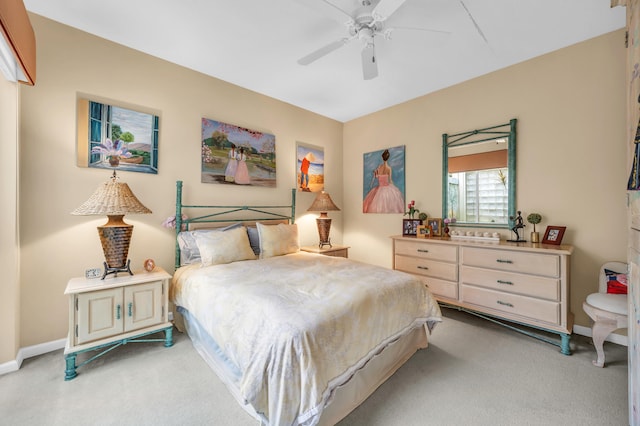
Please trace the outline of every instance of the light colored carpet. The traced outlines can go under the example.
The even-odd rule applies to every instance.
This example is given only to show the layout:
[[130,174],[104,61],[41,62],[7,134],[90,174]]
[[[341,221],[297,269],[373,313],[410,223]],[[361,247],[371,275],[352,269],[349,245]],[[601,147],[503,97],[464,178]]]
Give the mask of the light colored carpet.
[[[627,378],[627,348],[606,342],[607,366],[602,370],[591,365],[595,352],[589,339],[579,336],[572,337],[573,356],[563,356],[556,347],[455,310],[443,309],[445,320],[434,329],[429,348],[418,352],[365,402],[341,422],[339,426],[486,425],[628,425]],[[175,346],[166,349],[160,344],[130,343],[79,369],[78,378],[64,382],[64,363],[62,350],[25,360],[20,370],[0,377],[0,425],[256,425],[256,421],[242,410],[220,381],[195,351],[186,335],[175,332]]]

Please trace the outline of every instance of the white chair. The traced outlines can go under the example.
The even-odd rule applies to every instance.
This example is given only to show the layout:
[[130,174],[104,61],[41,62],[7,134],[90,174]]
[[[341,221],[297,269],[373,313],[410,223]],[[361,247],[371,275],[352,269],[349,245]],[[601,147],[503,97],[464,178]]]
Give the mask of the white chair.
[[592,335],[593,341],[597,354],[597,360],[593,360],[593,364],[598,367],[604,367],[605,357],[603,347],[604,341],[609,334],[617,329],[628,327],[628,315],[627,294],[607,294],[607,277],[605,273],[605,269],[619,273],[627,274],[627,264],[620,262],[608,262],[601,266],[599,277],[599,289],[598,293],[593,293],[588,296],[583,304],[583,309],[594,322],[592,328]]

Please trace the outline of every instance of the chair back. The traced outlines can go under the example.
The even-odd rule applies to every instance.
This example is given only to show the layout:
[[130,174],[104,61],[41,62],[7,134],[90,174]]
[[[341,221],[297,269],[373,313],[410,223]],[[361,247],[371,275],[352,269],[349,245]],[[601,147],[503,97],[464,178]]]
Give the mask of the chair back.
[[628,270],[627,264],[623,262],[611,261],[603,264],[600,270],[599,279],[599,293],[607,293],[607,277],[605,273],[605,269],[618,273],[627,274]]

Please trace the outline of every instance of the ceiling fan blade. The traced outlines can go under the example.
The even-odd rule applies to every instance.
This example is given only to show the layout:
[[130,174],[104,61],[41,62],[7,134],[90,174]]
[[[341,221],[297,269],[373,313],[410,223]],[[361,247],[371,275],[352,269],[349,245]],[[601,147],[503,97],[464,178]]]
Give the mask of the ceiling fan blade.
[[300,3],[312,9],[317,11],[334,20],[342,24],[351,25],[354,21],[352,17],[349,13],[335,5],[325,0],[296,0]]
[[365,80],[369,80],[374,78],[378,76],[378,70],[375,53],[375,48],[373,42],[367,42],[363,47],[361,54],[362,60],[363,76]]
[[376,22],[382,22],[389,18],[394,12],[404,4],[406,0],[381,0],[372,11],[372,16]]
[[475,27],[477,31],[488,46],[490,44],[489,43],[486,37],[478,24],[469,10],[465,4],[462,0],[460,0],[460,3],[468,15],[470,19]]
[[452,32],[448,31],[440,30],[428,28],[413,27],[399,26],[392,26],[394,27],[389,27],[384,30],[384,35],[387,36],[394,31],[398,30],[401,31],[416,31],[436,33],[449,35]]
[[308,65],[320,58],[334,51],[347,44],[353,37],[349,38],[345,37],[320,48],[313,52],[301,58],[297,62],[301,65]]

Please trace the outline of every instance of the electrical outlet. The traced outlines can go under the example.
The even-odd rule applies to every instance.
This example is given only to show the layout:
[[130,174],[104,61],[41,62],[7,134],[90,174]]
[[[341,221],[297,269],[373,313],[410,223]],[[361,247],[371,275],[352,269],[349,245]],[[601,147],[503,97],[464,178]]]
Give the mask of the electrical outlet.
[[87,279],[91,279],[100,277],[101,275],[101,269],[99,268],[93,268],[85,270],[85,276]]
[[173,321],[174,317],[173,319],[173,313],[174,312],[170,311],[168,313],[168,319],[169,321]]

